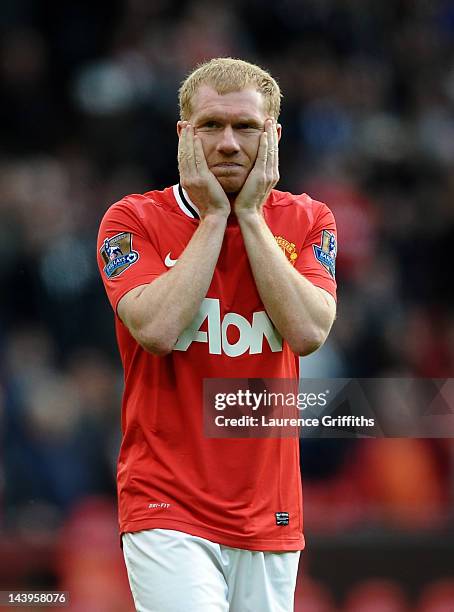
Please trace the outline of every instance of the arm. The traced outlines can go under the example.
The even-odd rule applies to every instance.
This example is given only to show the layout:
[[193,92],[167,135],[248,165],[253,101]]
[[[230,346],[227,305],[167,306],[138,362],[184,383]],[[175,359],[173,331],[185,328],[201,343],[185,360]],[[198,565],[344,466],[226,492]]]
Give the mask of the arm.
[[137,342],[152,354],[165,355],[171,351],[182,331],[188,326],[195,316],[208,290],[220,252],[230,207],[227,197],[213,175],[208,170],[199,138],[194,137],[192,127],[184,125],[181,131],[179,145],[179,167],[182,186],[197,200],[201,216],[199,226],[173,268],[149,284],[140,286],[128,292],[118,303],[118,312],[119,316]]
[[261,298],[267,312],[279,332],[288,343],[293,352],[299,355],[306,355],[316,350],[325,342],[335,317],[336,307],[334,298],[326,291],[315,286],[295,269],[289,262],[275,240],[262,215],[258,213],[238,217],[254,278]]
[[261,137],[256,163],[235,202],[235,211],[241,230],[255,281],[261,298],[268,314],[279,332],[288,343],[293,352],[299,355],[308,355],[322,345],[327,337],[335,317],[336,309],[335,301],[329,293],[313,284],[292,267],[277,244],[262,215],[262,207],[271,190],[279,179],[278,164],[278,135],[275,120],[266,120],[265,130]]
[[118,302],[118,315],[140,345],[153,354],[162,355],[170,353],[180,334],[189,324],[195,316],[208,290],[221,247],[226,224],[226,217],[209,215],[202,219],[196,231],[174,267],[148,285],[142,285],[130,291]]

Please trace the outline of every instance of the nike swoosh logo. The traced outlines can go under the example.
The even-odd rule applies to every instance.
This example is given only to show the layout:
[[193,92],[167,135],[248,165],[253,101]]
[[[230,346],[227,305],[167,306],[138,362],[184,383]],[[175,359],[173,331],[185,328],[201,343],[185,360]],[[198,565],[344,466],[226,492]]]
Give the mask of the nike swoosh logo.
[[174,266],[178,260],[179,259],[172,259],[171,256],[171,252],[169,252],[166,256],[164,262],[165,265],[169,268]]

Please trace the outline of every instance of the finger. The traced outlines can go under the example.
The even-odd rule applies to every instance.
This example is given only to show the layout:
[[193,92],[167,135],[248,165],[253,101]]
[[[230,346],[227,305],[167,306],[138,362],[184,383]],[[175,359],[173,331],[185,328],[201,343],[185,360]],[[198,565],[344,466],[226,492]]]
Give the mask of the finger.
[[186,126],[183,124],[180,134],[178,145],[178,164],[180,175],[182,179],[188,175],[188,166],[186,152],[187,145],[186,140],[187,142]]
[[261,135],[260,139],[258,152],[255,164],[255,168],[261,172],[266,173],[266,168],[268,153],[268,135],[265,130]]
[[193,146],[190,140],[190,126],[188,123],[182,128],[179,145],[179,166],[181,178],[186,181],[191,179],[196,171],[194,159]]
[[272,129],[273,137],[273,148],[274,152],[273,159],[273,174],[275,182],[274,185],[279,179],[279,141],[277,127],[277,121],[273,119],[273,131]]
[[273,130],[273,122],[271,119],[267,119],[265,123],[265,130],[267,134],[268,145],[266,165],[266,170],[267,178],[271,178],[273,176],[274,168],[275,146]]
[[197,169],[199,173],[204,173],[209,171],[204,152],[202,143],[200,137],[194,134],[194,154],[195,162]]
[[197,168],[195,159],[194,142],[194,130],[192,125],[188,124],[187,129],[187,148],[188,168],[192,175],[195,175],[197,172]]
[[271,119],[269,127],[269,140],[270,144],[269,149],[269,159],[267,165],[267,171],[274,181],[278,175],[278,156],[279,158],[278,140],[277,127],[275,119]]

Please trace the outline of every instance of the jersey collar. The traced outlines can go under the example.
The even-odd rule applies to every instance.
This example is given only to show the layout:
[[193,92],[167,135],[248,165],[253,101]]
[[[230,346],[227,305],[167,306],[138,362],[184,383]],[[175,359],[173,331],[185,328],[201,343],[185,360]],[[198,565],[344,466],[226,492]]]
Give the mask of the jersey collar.
[[200,219],[200,214],[198,209],[196,205],[192,202],[187,193],[181,186],[180,184],[175,184],[173,187],[173,192],[177,203],[182,211],[188,216],[195,219]]

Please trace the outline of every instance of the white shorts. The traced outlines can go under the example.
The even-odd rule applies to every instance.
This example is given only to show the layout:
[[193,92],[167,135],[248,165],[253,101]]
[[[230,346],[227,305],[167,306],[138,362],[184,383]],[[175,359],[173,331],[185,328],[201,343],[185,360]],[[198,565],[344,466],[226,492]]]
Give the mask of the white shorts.
[[261,552],[232,548],[214,543],[208,540],[177,531],[164,529],[155,529],[124,534],[122,539],[124,556],[131,588],[137,612],[293,612],[294,594],[300,552]]

